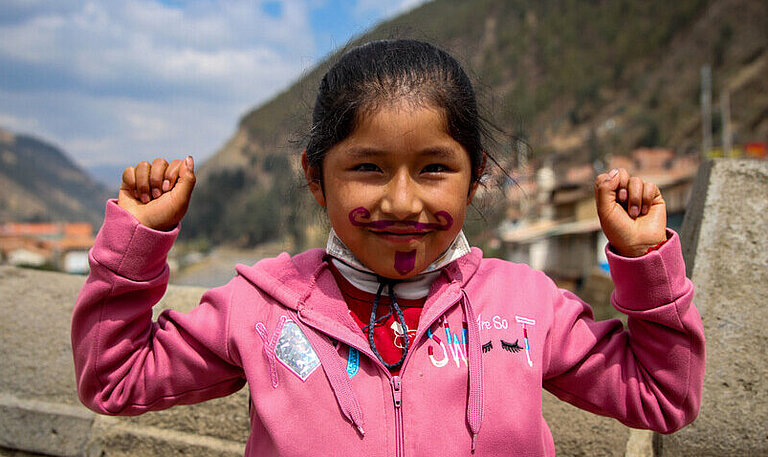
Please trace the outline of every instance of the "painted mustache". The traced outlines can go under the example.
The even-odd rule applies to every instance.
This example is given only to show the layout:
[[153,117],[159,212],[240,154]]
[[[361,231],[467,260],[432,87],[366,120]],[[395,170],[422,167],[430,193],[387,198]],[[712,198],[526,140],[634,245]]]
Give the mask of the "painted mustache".
[[351,224],[355,226],[376,229],[385,229],[393,226],[404,227],[411,227],[416,230],[447,230],[451,228],[453,224],[453,217],[446,211],[437,211],[434,215],[441,222],[435,223],[426,223],[406,220],[402,221],[396,220],[384,220],[370,221],[370,213],[365,207],[359,207],[352,210],[349,214],[349,220]]

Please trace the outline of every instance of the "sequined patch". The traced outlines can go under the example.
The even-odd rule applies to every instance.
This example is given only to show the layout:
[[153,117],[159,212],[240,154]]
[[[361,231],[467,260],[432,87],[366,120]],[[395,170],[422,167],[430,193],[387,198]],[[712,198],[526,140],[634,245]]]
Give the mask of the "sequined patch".
[[301,379],[305,381],[308,377],[320,364],[319,358],[310,344],[307,338],[296,323],[289,321],[284,325],[279,339],[275,348],[275,354],[279,361]]

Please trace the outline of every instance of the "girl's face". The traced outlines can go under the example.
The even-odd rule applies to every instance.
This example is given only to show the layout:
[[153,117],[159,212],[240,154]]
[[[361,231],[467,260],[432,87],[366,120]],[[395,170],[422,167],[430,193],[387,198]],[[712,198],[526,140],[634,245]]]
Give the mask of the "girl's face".
[[325,207],[333,228],[344,243],[364,264],[381,276],[400,279],[411,277],[422,271],[448,248],[463,226],[467,206],[470,202],[477,185],[472,182],[471,164],[468,152],[449,135],[442,111],[428,107],[414,107],[403,104],[394,104],[377,110],[361,119],[355,131],[347,138],[330,149],[323,161],[323,188],[313,175],[304,156],[303,163],[310,188],[318,203]]

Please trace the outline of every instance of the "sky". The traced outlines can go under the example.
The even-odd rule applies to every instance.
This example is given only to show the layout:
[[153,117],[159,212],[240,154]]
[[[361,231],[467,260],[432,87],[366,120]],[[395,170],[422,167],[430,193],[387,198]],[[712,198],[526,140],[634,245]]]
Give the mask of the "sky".
[[379,22],[413,8],[425,0],[226,0],[112,0],[94,1],[60,0],[0,0],[0,127],[16,132],[34,135],[63,149],[79,166],[91,170],[119,169],[155,157],[179,158],[192,154],[199,163],[212,155],[233,134],[240,116],[279,93],[334,50]]

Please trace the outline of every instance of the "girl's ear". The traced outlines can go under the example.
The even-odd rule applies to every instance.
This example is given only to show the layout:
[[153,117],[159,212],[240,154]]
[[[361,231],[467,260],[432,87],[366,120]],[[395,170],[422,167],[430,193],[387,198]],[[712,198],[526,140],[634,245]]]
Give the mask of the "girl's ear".
[[480,182],[480,178],[483,174],[485,169],[487,160],[487,156],[485,152],[483,152],[482,161],[473,174],[473,175],[478,177],[477,179],[473,179],[470,188],[467,201],[467,205],[471,204],[473,198],[475,194]]
[[321,183],[320,170],[316,167],[311,166],[308,161],[306,150],[302,153],[301,162],[305,177],[310,190],[318,204],[324,207],[326,206],[324,191]]

